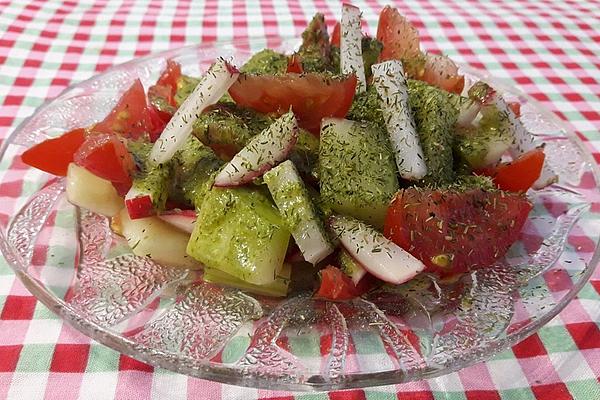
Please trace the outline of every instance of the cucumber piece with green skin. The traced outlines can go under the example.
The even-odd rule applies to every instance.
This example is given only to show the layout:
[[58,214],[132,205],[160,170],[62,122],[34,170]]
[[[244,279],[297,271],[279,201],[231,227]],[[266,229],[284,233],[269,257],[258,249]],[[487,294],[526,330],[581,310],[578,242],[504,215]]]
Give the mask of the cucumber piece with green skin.
[[309,24],[302,34],[302,43],[298,51],[304,72],[339,72],[332,69],[331,48],[329,41],[329,37],[323,13],[316,13]]
[[173,177],[171,181],[171,187],[170,194],[173,199],[180,203],[193,206],[199,208],[205,195],[210,189],[216,173],[224,163],[208,146],[206,146],[192,135],[188,140],[185,146],[175,154],[172,160],[173,166]]
[[213,187],[206,195],[198,213],[198,219],[187,247],[188,254],[209,268],[217,269],[251,284],[264,285],[272,283],[281,269],[287,250],[290,234],[286,228],[278,211],[267,195],[259,189],[241,188],[230,189]]
[[361,40],[362,53],[364,64],[365,75],[367,79],[371,77],[372,73],[371,69],[372,65],[376,64],[379,56],[383,48],[383,44],[378,40],[367,36],[363,36]]
[[265,285],[255,285],[239,279],[220,270],[212,268],[205,268],[204,271],[203,279],[207,282],[228,287],[234,287],[255,294],[276,297],[285,297],[288,291],[291,279],[291,275],[292,269],[290,264],[285,263],[274,281]]
[[255,74],[269,74],[274,75],[286,72],[288,61],[285,55],[274,51],[270,49],[264,49],[254,54],[241,68],[240,71],[244,73]]
[[244,147],[252,137],[264,130],[273,122],[272,118],[249,109],[244,108],[228,103],[214,105],[212,109],[207,111],[200,115],[193,125],[193,133],[200,141],[206,145],[216,149],[221,149],[228,153],[232,156]]
[[470,169],[479,169],[497,163],[512,144],[513,138],[511,131],[510,122],[506,114],[493,105],[488,105],[481,108],[481,117],[478,122],[478,125],[474,127],[458,129],[454,141],[454,154],[458,163],[466,163]]
[[355,285],[366,275],[366,271],[343,247],[338,254],[338,260],[341,270],[347,275],[351,278]]
[[435,186],[452,182],[455,177],[453,166],[453,151],[452,147],[454,134],[454,126],[457,120],[459,113],[457,106],[451,102],[446,94],[439,90],[419,81],[408,80],[409,102],[417,128],[427,168],[427,174],[421,182],[427,185]]
[[328,118],[323,120],[320,139],[319,163],[320,189],[322,200],[325,206],[339,213],[356,217],[377,227],[381,227],[386,215],[388,204],[399,188],[396,164],[389,140],[388,135],[377,126],[368,122],[359,122],[342,119]]
[[169,184],[173,171],[171,161],[165,163],[154,165],[148,165],[146,169],[136,176],[133,180],[132,186],[125,196],[125,204],[131,218],[134,219],[147,217],[165,209],[166,201],[169,195]]
[[330,242],[326,231],[317,211],[301,178],[292,161],[287,160],[266,173],[263,177],[286,226],[294,238],[305,260],[314,265],[333,252],[333,247]]

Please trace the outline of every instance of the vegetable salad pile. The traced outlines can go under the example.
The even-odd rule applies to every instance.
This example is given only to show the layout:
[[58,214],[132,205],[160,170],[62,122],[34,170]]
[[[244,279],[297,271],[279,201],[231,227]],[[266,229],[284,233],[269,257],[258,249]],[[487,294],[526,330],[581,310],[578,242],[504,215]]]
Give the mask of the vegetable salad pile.
[[68,198],[73,204],[112,218],[112,229],[126,239],[133,253],[175,267],[203,270],[203,280],[269,296],[286,296],[290,291],[313,288],[317,297],[338,300],[352,299],[381,284],[401,284],[424,272],[448,279],[499,260],[517,239],[532,207],[525,194],[530,188],[541,188],[556,181],[556,176],[545,163],[543,148],[521,124],[519,103],[508,103],[484,81],[467,84],[452,59],[420,50],[418,31],[393,7],[382,9],[375,39],[362,33],[360,9],[346,3],[330,37],[323,14],[316,14],[302,35],[302,44],[294,54],[282,54],[269,48],[258,52],[239,68],[219,58],[201,78],[184,75],[178,62],[169,59],[157,82],[146,90],[139,80],[134,81],[108,116],[93,126],[76,129],[27,149],[21,157],[25,163],[55,175],[66,176]]

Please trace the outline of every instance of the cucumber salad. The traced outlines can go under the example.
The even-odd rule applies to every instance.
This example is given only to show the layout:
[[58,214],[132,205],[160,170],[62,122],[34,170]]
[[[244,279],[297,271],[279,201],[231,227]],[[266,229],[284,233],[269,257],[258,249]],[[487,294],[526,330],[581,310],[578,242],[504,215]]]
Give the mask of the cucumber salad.
[[330,34],[323,14],[316,14],[303,33],[301,46],[291,55],[264,48],[240,66],[219,57],[201,77],[184,75],[178,62],[169,59],[157,82],[147,89],[136,79],[105,118],[94,125],[73,130],[33,146],[21,155],[26,164],[65,178],[69,202],[112,219],[112,230],[126,239],[133,253],[172,267],[202,270],[203,281],[239,288],[260,295],[283,297],[294,291],[312,289],[318,298],[348,300],[384,284],[401,284],[424,272],[448,281],[477,268],[485,268],[502,257],[519,236],[532,207],[525,192],[552,184],[558,178],[544,161],[543,143],[538,143],[520,121],[520,104],[508,102],[487,83],[466,81],[452,59],[422,51],[417,30],[394,7],[385,7],[380,14],[376,37],[367,36],[361,29],[361,10],[344,3],[341,18]]

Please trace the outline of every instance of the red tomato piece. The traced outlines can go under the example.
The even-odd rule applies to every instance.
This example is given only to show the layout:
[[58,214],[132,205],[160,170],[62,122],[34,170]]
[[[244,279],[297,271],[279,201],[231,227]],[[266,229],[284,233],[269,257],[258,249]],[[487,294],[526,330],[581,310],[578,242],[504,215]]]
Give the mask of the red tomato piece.
[[499,164],[497,167],[487,168],[479,173],[491,177],[501,190],[513,192],[526,192],[540,176],[543,168],[545,157],[544,151],[541,148],[535,149],[523,154],[513,161]]
[[68,165],[73,162],[74,156],[77,151],[85,141],[85,130],[82,128],[78,128],[61,135],[60,137],[48,139],[28,149],[21,155],[22,161],[26,164],[46,172],[59,176],[66,176]]
[[316,295],[318,297],[331,300],[348,300],[357,297],[359,294],[351,278],[342,272],[339,268],[329,265],[327,267],[320,271],[321,283]]
[[434,273],[442,277],[447,277],[490,265],[504,255],[508,249],[518,238],[532,206],[524,195],[504,192],[491,192],[478,189],[463,192],[408,188],[400,191],[390,205],[385,222],[384,235],[422,261],[427,266],[426,271]]
[[336,22],[330,38],[330,44],[333,46],[340,47],[341,41],[341,27],[340,22]]
[[176,93],[177,89],[178,81],[181,76],[181,65],[173,60],[167,60],[167,65],[165,69],[162,73],[157,82],[157,85],[166,86],[170,87],[172,94]]
[[150,140],[153,143],[159,138],[167,123],[162,116],[160,111],[156,110],[153,106],[149,106],[146,111],[145,116],[146,119],[145,124],[147,128]]
[[136,139],[142,136],[146,133],[145,120],[144,115],[147,108],[146,96],[140,80],[136,79],[129,89],[122,95],[119,101],[108,116],[102,121],[95,125],[92,129],[94,132],[112,134],[116,134],[128,138]]
[[424,74],[420,79],[432,85],[436,86],[449,92],[460,94],[462,92],[464,85],[464,76],[458,74],[458,68],[452,60],[446,56],[442,55],[427,54],[424,68]]
[[131,176],[135,169],[135,163],[131,155],[124,144],[117,136],[109,134],[94,134],[89,136],[80,148],[75,155],[74,160],[76,164],[86,169],[99,177],[110,181],[114,183],[127,184],[131,184]]
[[291,73],[296,73],[300,74],[304,72],[300,56],[297,54],[293,54],[292,56],[288,58],[288,63],[286,72]]
[[321,120],[326,117],[334,117],[343,118],[351,106],[356,86],[356,76],[352,75],[342,78],[330,78],[314,73],[299,74],[288,73],[281,75],[243,75],[233,84],[229,90],[230,95],[238,105],[254,109],[263,113],[275,113],[281,115],[292,109],[298,119],[299,125],[315,135],[319,135]]
[[379,61],[408,59],[421,55],[419,34],[415,27],[403,16],[399,12],[396,8],[387,6],[382,9],[379,18],[376,38],[383,44],[383,49],[379,57]]

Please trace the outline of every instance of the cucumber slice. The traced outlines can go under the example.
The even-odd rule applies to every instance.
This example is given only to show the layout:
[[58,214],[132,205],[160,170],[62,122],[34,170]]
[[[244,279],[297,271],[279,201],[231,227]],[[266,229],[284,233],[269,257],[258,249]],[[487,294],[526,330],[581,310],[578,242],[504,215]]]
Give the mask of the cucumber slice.
[[408,80],[409,94],[409,104],[413,114],[420,140],[427,168],[427,174],[422,183],[435,186],[448,183],[454,180],[452,144],[453,144],[454,129],[459,113],[458,109],[443,92],[420,81]]
[[287,294],[291,278],[291,273],[292,269],[290,264],[285,263],[274,281],[265,285],[255,285],[239,279],[220,270],[212,268],[205,268],[203,278],[207,282],[225,286],[238,288],[245,291],[261,295],[276,297],[285,297]]
[[215,174],[224,162],[208,147],[203,144],[194,137],[190,137],[184,147],[176,153],[172,160],[173,166],[173,177],[171,184],[170,197],[183,204],[187,204],[199,208],[206,193],[210,190]]
[[240,72],[252,74],[267,74],[274,75],[286,72],[288,61],[285,55],[274,51],[270,49],[263,49],[252,56],[240,69]]
[[246,282],[258,285],[265,285],[273,282],[281,268],[286,254],[290,235],[283,222],[275,206],[264,192],[257,189],[242,188],[228,189],[213,187],[206,195],[198,213],[198,219],[187,247],[187,253],[210,268],[218,269]]
[[118,194],[111,182],[95,175],[81,167],[71,162],[68,167],[66,179],[66,188],[67,198],[72,204],[105,216],[115,216],[124,206],[123,200]]
[[264,180],[268,187],[285,223],[295,240],[303,255],[304,259],[314,265],[323,259],[333,251],[333,247],[330,243],[327,234],[302,180],[293,163],[288,160],[264,174]]
[[397,175],[397,168],[387,134],[377,126],[368,122],[358,122],[342,119],[329,118],[322,121],[319,164],[321,197],[324,205],[339,213],[356,217],[378,227],[383,225],[389,201],[392,199],[399,187]]

